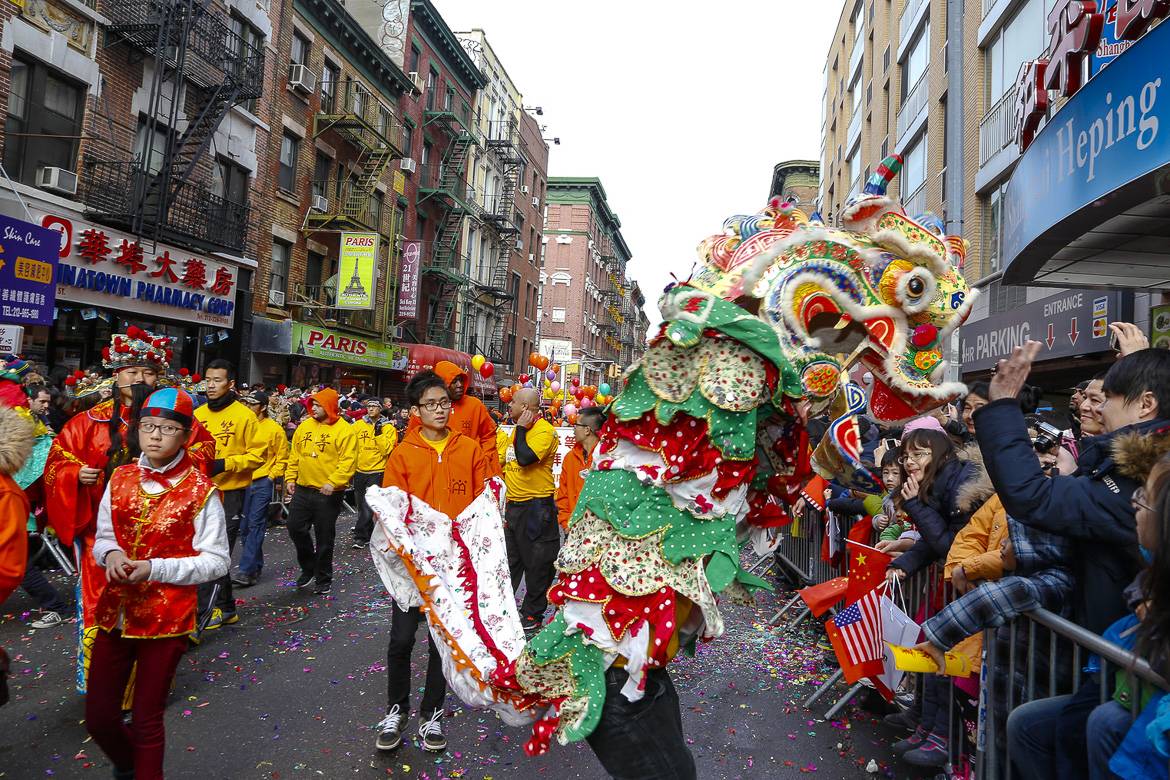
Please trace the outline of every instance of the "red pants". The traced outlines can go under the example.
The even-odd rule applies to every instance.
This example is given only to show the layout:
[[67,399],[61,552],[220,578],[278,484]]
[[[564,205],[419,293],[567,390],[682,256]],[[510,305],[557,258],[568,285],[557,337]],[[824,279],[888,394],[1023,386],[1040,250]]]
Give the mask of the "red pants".
[[[99,628],[93,648],[86,701],[86,729],[120,772],[132,772],[136,780],[152,780],[162,778],[165,747],[164,709],[178,663],[187,645],[187,638],[125,639],[120,631],[108,632]],[[136,663],[131,725],[124,725],[122,714],[123,695]]]

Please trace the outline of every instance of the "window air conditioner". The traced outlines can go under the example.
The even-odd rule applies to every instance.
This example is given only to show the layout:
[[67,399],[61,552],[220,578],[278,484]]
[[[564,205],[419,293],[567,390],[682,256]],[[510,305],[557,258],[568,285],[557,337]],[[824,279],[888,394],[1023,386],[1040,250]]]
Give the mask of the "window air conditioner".
[[285,303],[285,292],[278,290],[269,290],[268,295],[268,304],[272,306],[284,307]]
[[539,208],[540,204],[540,200],[537,196],[532,198],[532,203],[533,207],[538,208]]
[[421,94],[424,89],[424,83],[421,75],[417,72],[409,72],[408,77],[417,91]]
[[411,158],[402,158],[400,161],[400,170],[406,173],[414,173],[417,169],[417,162]]
[[404,338],[405,334],[404,327],[402,326],[393,326],[391,329],[392,338],[396,340],[400,340]]
[[517,238],[515,242],[515,249],[519,251],[523,249],[523,239]]
[[296,63],[291,63],[289,67],[289,86],[295,90],[306,94],[310,94],[314,91],[316,83],[316,77],[313,71],[309,70],[308,66]]
[[329,202],[327,198],[319,195],[316,195],[312,197],[311,209],[321,212],[328,212],[329,208]]
[[522,185],[520,189],[522,194],[528,194],[529,192],[529,186],[527,185]]
[[75,172],[57,167],[46,166],[38,170],[37,187],[74,196],[77,191],[78,179]]

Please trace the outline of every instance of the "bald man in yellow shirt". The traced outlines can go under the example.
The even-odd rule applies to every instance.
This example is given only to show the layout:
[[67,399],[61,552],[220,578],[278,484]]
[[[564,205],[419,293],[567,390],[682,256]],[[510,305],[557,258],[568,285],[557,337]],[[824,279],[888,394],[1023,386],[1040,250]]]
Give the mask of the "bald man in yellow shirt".
[[508,412],[516,426],[503,445],[500,454],[507,494],[505,538],[513,589],[518,588],[521,578],[526,582],[526,593],[520,610],[525,633],[530,637],[540,629],[547,606],[547,593],[555,574],[554,563],[559,552],[560,540],[554,492],[553,463],[560,440],[554,427],[540,416],[540,396],[534,388],[525,388],[515,393]]

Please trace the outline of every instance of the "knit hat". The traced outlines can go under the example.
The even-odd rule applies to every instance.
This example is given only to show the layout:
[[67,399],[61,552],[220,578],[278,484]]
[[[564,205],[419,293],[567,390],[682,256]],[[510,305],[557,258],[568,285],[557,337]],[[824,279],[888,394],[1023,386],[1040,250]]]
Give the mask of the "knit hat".
[[113,334],[109,346],[102,348],[103,367],[115,372],[125,368],[145,366],[163,370],[173,357],[171,346],[173,339],[165,336],[156,335],[135,326],[130,326],[124,334]]
[[190,396],[185,392],[176,388],[165,388],[153,392],[147,399],[140,413],[139,418],[156,417],[172,420],[188,427],[192,424],[193,416],[193,402]]
[[903,438],[912,431],[921,429],[934,430],[944,433],[946,432],[940,422],[934,417],[929,415],[925,415],[914,419],[906,424],[903,430]]

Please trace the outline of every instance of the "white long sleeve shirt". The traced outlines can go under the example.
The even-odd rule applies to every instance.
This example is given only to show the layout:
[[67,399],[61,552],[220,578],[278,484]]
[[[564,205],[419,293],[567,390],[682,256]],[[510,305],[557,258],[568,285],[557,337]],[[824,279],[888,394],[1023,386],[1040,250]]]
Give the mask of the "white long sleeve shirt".
[[[229,572],[230,556],[224,512],[218,491],[215,491],[194,519],[195,531],[192,545],[197,555],[177,558],[152,558],[149,580],[178,585],[195,585],[215,580]],[[115,550],[123,551],[117,541],[112,522],[110,487],[108,483],[97,512],[97,525],[93,556],[98,565],[104,567],[106,555]],[[150,478],[151,473],[166,472],[176,464],[184,453],[180,453],[162,469],[152,467],[145,455],[140,456],[139,465],[144,473],[142,488],[147,494],[156,495],[167,489],[165,485]]]

